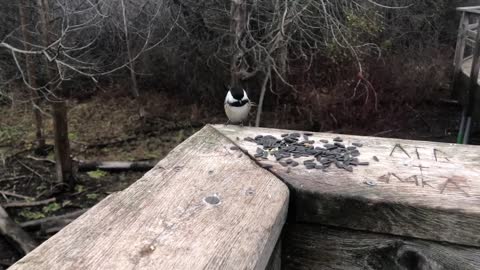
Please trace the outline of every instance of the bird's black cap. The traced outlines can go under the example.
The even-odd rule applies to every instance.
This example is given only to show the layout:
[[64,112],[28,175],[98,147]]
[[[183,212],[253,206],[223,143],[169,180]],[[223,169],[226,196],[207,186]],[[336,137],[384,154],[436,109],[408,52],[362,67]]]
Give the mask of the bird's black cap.
[[244,97],[244,89],[239,86],[235,85],[229,89],[230,92],[234,99],[238,100],[242,100]]

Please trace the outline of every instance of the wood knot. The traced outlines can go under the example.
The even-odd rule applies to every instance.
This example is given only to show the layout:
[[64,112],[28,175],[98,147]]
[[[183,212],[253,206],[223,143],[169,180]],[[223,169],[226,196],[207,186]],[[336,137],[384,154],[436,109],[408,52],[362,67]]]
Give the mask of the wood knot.
[[154,245],[149,245],[142,247],[142,249],[140,251],[140,256],[143,257],[144,257],[151,254],[156,248]]
[[208,196],[204,198],[204,202],[211,205],[216,205],[220,204],[220,198],[216,195],[211,195],[213,196]]

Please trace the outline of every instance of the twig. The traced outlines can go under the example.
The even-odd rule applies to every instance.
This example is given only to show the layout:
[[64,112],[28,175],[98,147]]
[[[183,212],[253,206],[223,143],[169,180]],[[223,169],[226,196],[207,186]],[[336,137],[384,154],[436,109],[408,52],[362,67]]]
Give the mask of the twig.
[[28,200],[32,200],[35,198],[27,196],[11,192],[7,191],[0,191],[0,194],[8,196],[15,197]]
[[45,205],[56,201],[56,198],[51,198],[49,199],[44,200],[40,201],[26,202],[17,202],[7,203],[3,205],[2,206],[2,207],[7,208],[26,207],[36,206]]
[[14,176],[6,178],[0,179],[0,182],[12,181],[21,179],[29,177],[26,175],[20,175],[18,176]]
[[57,163],[53,160],[45,158],[39,158],[29,155],[25,157],[36,161],[48,162],[54,164],[55,164]]
[[56,226],[61,222],[67,220],[73,220],[77,218],[88,210],[89,209],[82,209],[73,212],[58,216],[47,217],[45,218],[29,221],[21,223],[20,225],[23,229],[30,230],[34,230],[39,227],[49,227]]
[[38,176],[43,180],[44,179],[42,175],[37,172],[30,167],[24,163],[17,159],[15,160],[25,168]]

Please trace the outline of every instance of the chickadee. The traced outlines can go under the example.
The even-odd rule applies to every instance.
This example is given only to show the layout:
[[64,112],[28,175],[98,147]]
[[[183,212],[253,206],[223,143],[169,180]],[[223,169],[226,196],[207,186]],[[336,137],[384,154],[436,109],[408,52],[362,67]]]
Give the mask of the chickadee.
[[232,86],[228,91],[225,99],[224,106],[226,114],[229,120],[226,124],[231,123],[236,124],[241,123],[243,126],[243,121],[247,118],[251,107],[251,103],[247,95],[246,91],[242,88],[238,86]]

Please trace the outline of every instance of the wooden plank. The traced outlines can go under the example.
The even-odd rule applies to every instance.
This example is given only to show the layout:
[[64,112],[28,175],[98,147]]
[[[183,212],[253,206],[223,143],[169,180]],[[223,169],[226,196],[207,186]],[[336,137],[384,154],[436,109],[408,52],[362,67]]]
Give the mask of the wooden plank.
[[[480,246],[480,235],[477,230],[480,226],[480,147],[441,143],[332,134],[328,133],[315,133],[310,138],[317,142],[321,139],[332,139],[337,136],[341,136],[346,144],[357,142],[362,143],[360,160],[368,161],[371,165],[356,167],[353,173],[333,166],[325,172],[318,170],[306,170],[304,166],[293,167],[288,170],[276,162],[273,157],[263,162],[272,166],[269,170],[285,181],[291,189],[294,208],[290,210],[298,222],[308,222],[406,236],[471,245]],[[244,141],[243,138],[269,134],[280,138],[281,134],[294,131],[283,130],[229,126],[215,126],[224,134],[234,139],[238,137],[237,144],[250,153],[255,153],[256,143]],[[396,144],[403,147],[409,156],[398,148],[391,152]],[[373,160],[374,155],[378,158],[379,162]],[[307,158],[299,158],[300,163]]]
[[15,264],[10,270],[29,269],[177,269],[265,269],[278,238],[286,217],[289,192],[287,187],[273,175],[256,165],[250,158],[239,151],[230,149],[234,144],[210,126],[207,126],[173,150],[169,155],[128,189],[108,197]]
[[464,7],[457,7],[456,10],[459,11],[477,10],[480,9],[480,6],[466,6]]
[[459,72],[460,74],[462,61],[464,57],[465,48],[466,44],[466,40],[468,35],[468,18],[465,13],[466,12],[462,12],[462,14],[459,25],[457,37],[456,47],[454,59],[454,80],[457,79]]
[[385,270],[425,269],[448,270],[452,269],[461,270],[471,270],[480,269],[480,249],[456,245],[441,244],[433,242],[389,236],[371,233],[366,233],[318,226],[298,225],[286,226],[285,242],[289,244],[284,247],[286,261],[284,269],[289,270],[293,269],[352,270]]
[[282,268],[282,241],[283,240],[279,239],[270,258],[269,262],[265,270],[281,270]]

